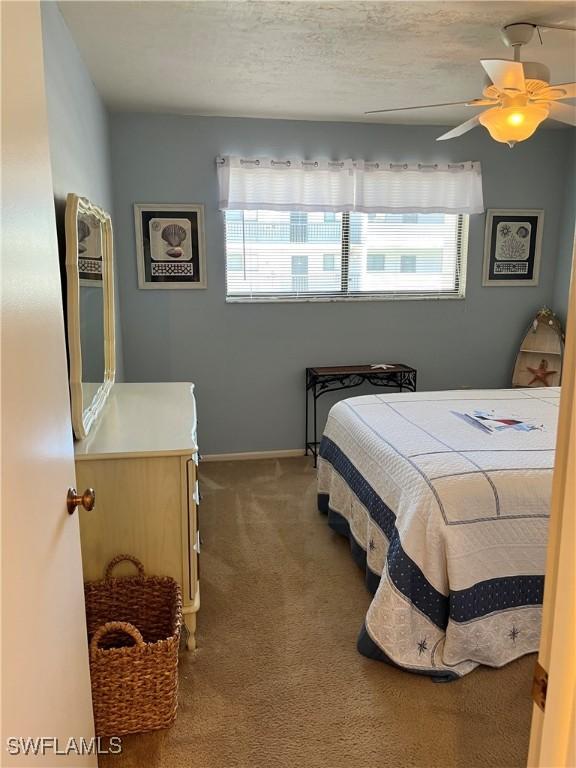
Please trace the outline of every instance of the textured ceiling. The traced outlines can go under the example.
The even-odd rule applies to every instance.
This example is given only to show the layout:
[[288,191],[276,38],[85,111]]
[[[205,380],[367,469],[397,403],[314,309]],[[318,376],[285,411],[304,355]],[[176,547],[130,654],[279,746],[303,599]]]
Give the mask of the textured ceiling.
[[[365,118],[365,110],[464,100],[480,95],[483,78],[479,58],[510,58],[512,52],[500,42],[499,27],[516,20],[576,25],[576,5],[572,2],[368,2],[352,0],[337,2],[256,0],[176,2],[94,2],[83,0],[58,3],[101,95],[112,109],[210,115],[453,125],[470,117],[476,111],[466,107],[449,107]],[[523,51],[523,59],[541,61],[550,67],[553,83],[576,80],[575,32],[550,30],[542,32],[543,46],[536,36]]]

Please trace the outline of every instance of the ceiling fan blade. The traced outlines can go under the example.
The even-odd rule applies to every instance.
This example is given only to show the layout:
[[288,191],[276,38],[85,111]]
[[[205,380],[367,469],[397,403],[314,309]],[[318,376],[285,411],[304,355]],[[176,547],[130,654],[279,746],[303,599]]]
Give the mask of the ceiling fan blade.
[[576,83],[555,84],[544,90],[535,94],[539,98],[545,98],[547,93],[551,91],[555,91],[559,89],[565,92],[565,94],[560,96],[553,97],[553,98],[560,99],[576,98]]
[[367,115],[370,114],[376,114],[392,112],[411,110],[423,109],[435,107],[440,107],[460,105],[464,105],[469,103],[469,101],[458,101],[456,102],[452,102],[436,104],[431,104],[416,106],[412,106],[400,108],[395,108],[375,110],[367,111],[363,113]]
[[575,126],[576,126],[576,106],[572,105],[561,104],[553,101],[550,105],[549,117],[560,122]]
[[523,66],[521,62],[499,59],[493,60],[481,60],[482,66],[492,81],[499,91],[513,91],[522,92],[526,89]]
[[490,99],[478,98],[467,102],[467,106],[477,107],[484,106],[493,106],[499,104],[501,100],[495,99]]
[[439,141],[450,139],[457,137],[471,130],[476,127],[479,123],[479,119],[478,114],[472,118],[456,127],[448,132],[436,138],[436,140]]
[[534,96],[530,98],[530,102],[535,103],[541,103],[560,100],[562,99],[569,98],[568,96],[564,95],[564,91],[562,89],[552,88],[546,88],[539,91]]

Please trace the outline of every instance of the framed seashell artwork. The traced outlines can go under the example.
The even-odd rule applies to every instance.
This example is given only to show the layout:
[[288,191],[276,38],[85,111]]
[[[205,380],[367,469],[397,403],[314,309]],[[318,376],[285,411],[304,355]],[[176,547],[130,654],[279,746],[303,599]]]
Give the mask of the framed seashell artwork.
[[139,289],[190,289],[207,287],[204,227],[204,206],[200,204],[146,204],[136,203],[134,209]]
[[483,270],[483,286],[538,286],[540,264],[544,210],[498,210],[490,209],[486,215],[485,246]]
[[103,272],[103,262],[102,223],[96,216],[80,207],[78,211],[77,226],[78,262],[80,285],[102,286]]

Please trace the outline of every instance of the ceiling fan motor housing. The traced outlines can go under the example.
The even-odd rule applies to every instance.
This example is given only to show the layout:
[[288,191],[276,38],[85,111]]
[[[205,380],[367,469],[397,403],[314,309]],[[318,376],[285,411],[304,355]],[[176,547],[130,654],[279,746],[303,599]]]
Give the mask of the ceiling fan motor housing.
[[534,24],[526,23],[512,23],[501,29],[501,36],[504,42],[508,47],[512,47],[525,45],[530,42],[533,36],[535,28],[536,28]]

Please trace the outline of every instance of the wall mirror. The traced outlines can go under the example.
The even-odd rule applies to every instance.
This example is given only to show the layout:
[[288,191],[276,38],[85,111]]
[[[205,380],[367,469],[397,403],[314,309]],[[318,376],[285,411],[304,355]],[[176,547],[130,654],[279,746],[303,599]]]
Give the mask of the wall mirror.
[[112,226],[110,215],[83,197],[70,193],[66,200],[65,223],[67,293],[67,327],[70,379],[72,424],[75,437],[80,440],[87,436],[103,407],[115,379],[114,300],[113,254]]

